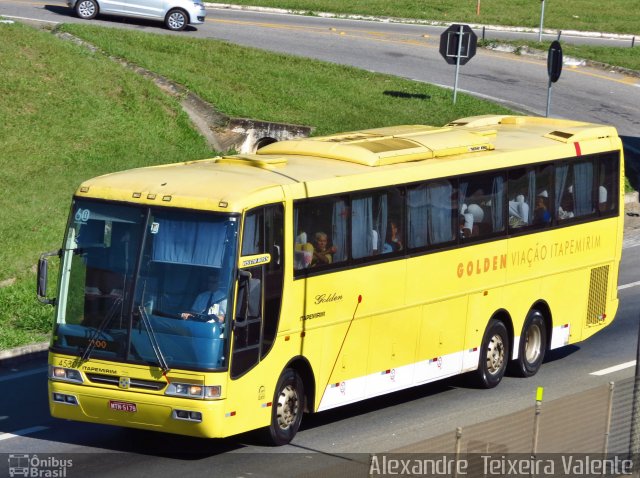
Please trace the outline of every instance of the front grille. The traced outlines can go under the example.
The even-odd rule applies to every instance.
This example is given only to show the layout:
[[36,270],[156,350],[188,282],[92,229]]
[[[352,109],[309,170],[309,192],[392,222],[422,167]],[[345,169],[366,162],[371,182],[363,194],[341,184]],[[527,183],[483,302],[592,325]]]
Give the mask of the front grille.
[[596,326],[602,324],[604,321],[606,309],[609,265],[591,269],[589,295],[586,322],[586,326]]
[[[166,381],[154,381],[131,378],[129,386],[130,389],[142,389],[159,391],[166,387],[167,383]],[[86,377],[93,383],[97,383],[119,387],[119,383],[120,377],[111,375],[93,374],[86,373]]]

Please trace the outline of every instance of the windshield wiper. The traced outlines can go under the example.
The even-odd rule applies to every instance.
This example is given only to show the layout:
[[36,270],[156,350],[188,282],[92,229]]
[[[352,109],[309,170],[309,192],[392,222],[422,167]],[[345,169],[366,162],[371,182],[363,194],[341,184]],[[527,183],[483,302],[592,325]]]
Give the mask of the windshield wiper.
[[93,332],[90,338],[86,349],[85,349],[81,358],[81,362],[88,360],[91,354],[95,347],[97,338],[104,330],[115,314],[118,308],[118,306],[122,304],[123,299],[119,297],[114,300],[114,302],[111,307],[97,328]]
[[168,373],[170,369],[168,365],[162,352],[156,336],[146,311],[142,305],[138,306],[141,318],[144,326],[148,334],[151,345],[157,360],[159,366],[162,370],[164,374]]

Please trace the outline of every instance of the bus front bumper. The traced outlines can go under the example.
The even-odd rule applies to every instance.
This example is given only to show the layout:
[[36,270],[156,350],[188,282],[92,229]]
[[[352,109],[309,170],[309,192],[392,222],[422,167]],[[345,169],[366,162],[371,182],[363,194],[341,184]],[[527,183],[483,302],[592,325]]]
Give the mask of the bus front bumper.
[[220,438],[225,436],[222,425],[225,418],[225,400],[198,400],[134,392],[123,390],[95,388],[70,383],[48,380],[48,398],[51,415],[56,418],[164,432],[206,438]]

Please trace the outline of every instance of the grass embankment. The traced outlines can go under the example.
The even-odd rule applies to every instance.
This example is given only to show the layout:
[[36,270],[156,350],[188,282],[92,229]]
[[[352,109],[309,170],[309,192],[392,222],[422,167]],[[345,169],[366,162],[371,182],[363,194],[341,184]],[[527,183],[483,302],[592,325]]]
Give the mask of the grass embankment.
[[[0,24],[0,71],[4,72],[0,88],[0,143],[3,149],[0,155],[0,283],[4,283],[0,290],[0,350],[45,339],[51,326],[52,308],[36,303],[34,267],[40,252],[59,248],[72,193],[83,179],[113,171],[148,165],[203,158],[213,155],[193,128],[175,100],[163,96],[152,83],[108,60],[105,56],[61,40],[48,33],[17,24]],[[507,109],[461,94],[455,107],[451,103],[451,92],[429,85],[330,64],[263,52],[214,41],[152,34],[82,25],[63,27],[111,53],[130,60],[187,86],[229,115],[315,126],[317,134],[402,123],[443,124],[455,118],[476,114],[507,113]]]
[[35,300],[35,282],[32,268],[41,252],[59,247],[72,193],[82,179],[116,170],[172,160],[187,160],[210,155],[205,142],[192,128],[188,119],[176,102],[163,96],[153,84],[103,58],[73,44],[61,41],[50,34],[17,24],[1,24],[0,29],[0,125],[0,187],[0,282],[14,284],[0,288],[0,349],[42,340],[50,328],[51,308],[40,306]]
[[464,94],[454,107],[451,91],[425,84],[406,80],[397,77],[372,73],[363,70],[282,54],[275,54],[216,41],[206,41],[185,37],[167,39],[165,35],[149,34],[122,29],[116,36],[111,30],[87,25],[69,24],[61,28],[94,44],[113,55],[126,58],[137,64],[183,84],[227,114],[234,116],[314,126],[316,135],[394,124],[415,123],[441,125],[455,118],[473,114],[509,111],[492,104]]
[[[530,0],[463,0],[443,0],[418,2],[414,0],[354,0],[347,2],[340,0],[232,0],[236,4],[292,9],[311,13],[328,12],[343,14],[357,14],[421,19],[448,22],[460,22],[510,26],[539,27],[541,12],[541,2]],[[596,31],[616,33],[640,34],[640,15],[637,0],[618,0],[604,3],[598,0],[563,0],[545,2],[544,28],[567,30]],[[478,2],[480,6],[480,15],[476,15]]]

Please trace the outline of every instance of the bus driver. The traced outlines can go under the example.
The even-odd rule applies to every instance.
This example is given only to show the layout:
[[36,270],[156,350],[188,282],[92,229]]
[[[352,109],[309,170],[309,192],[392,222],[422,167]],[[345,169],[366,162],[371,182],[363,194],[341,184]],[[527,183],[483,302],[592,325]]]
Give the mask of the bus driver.
[[227,302],[226,291],[216,288],[217,282],[214,275],[207,276],[207,289],[199,294],[194,301],[190,312],[183,312],[180,317],[184,320],[194,319],[209,322],[214,322],[223,323],[226,314]]

